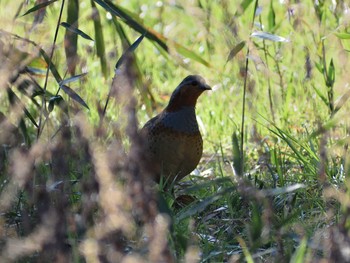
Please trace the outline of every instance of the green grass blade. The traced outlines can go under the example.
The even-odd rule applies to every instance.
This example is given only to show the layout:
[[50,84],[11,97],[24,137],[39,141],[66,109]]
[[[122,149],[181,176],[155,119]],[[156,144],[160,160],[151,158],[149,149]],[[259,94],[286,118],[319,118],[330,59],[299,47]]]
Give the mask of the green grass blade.
[[107,61],[105,51],[105,43],[104,39],[103,30],[99,13],[93,0],[91,0],[91,4],[96,13],[95,14],[94,19],[95,39],[96,49],[97,55],[100,59],[101,68],[103,75],[107,80],[108,76],[108,72]]

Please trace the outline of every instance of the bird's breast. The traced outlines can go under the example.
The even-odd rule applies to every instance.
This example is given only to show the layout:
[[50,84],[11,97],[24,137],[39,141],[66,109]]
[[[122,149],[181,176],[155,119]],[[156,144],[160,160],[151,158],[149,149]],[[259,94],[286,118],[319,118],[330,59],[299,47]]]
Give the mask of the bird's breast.
[[199,132],[199,129],[195,113],[195,108],[193,107],[185,107],[177,111],[171,112],[163,112],[161,119],[161,123],[166,127],[175,130],[173,131],[181,132],[189,134],[194,134]]

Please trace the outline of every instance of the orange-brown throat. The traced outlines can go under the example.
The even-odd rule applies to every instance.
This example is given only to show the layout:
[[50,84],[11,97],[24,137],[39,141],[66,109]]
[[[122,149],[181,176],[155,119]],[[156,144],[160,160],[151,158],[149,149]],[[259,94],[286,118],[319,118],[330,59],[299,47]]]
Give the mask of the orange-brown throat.
[[201,77],[197,76],[192,76],[190,75],[182,81],[178,87],[176,88],[171,97],[168,105],[164,111],[171,112],[177,111],[184,107],[195,107],[197,102],[198,97],[206,90],[210,90],[211,89],[204,81]]
[[197,91],[196,93],[192,92],[191,93],[181,94],[181,96],[175,96],[171,98],[168,105],[165,110],[169,112],[172,112],[177,111],[184,107],[195,107],[197,102],[198,97],[200,96],[203,91]]

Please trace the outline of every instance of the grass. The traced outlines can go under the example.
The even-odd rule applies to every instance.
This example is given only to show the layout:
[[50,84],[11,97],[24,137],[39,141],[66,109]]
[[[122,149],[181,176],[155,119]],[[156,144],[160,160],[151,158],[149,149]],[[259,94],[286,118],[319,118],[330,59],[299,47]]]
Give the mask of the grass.
[[[1,144],[0,159],[0,256],[3,262],[32,262],[53,260],[59,262],[242,262],[347,262],[349,209],[348,185],[349,165],[348,141],[349,51],[348,14],[344,11],[347,4],[340,1],[337,6],[331,1],[281,3],[277,1],[122,1],[113,7],[109,1],[79,1],[79,13],[73,2],[56,1],[45,8],[43,20],[34,26],[34,18],[40,19],[38,11],[22,15],[35,5],[34,1],[20,3],[6,0],[0,4],[0,55],[3,62],[0,66],[0,138]],[[197,106],[197,113],[204,141],[204,154],[197,171],[175,187],[175,196],[152,185],[148,180],[151,170],[140,150],[143,144],[136,130],[164,107],[177,84],[188,74],[201,74],[214,89],[202,95]],[[59,19],[74,26],[69,39],[70,53],[66,54],[64,43],[66,27],[57,26]],[[116,76],[113,69],[128,47],[134,43],[131,54],[127,53]],[[79,60],[68,69],[67,63],[75,54],[75,47]],[[177,198],[190,197],[190,201],[179,203]],[[142,42],[134,42],[146,31]],[[104,113],[107,96],[110,101]],[[67,87],[59,84],[63,78]],[[63,5],[63,16],[58,16]],[[86,39],[85,34],[96,41]],[[53,42],[55,47],[51,58]]]

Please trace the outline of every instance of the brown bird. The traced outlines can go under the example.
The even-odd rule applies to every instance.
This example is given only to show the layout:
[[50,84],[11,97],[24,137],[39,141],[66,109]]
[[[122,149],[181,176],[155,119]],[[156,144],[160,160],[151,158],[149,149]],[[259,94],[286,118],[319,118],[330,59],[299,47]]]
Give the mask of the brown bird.
[[211,90],[210,86],[206,84],[204,79],[200,76],[196,75],[189,75],[179,84],[172,94],[169,102],[166,108],[158,115],[147,122],[140,132],[144,135],[147,149],[149,151],[151,160],[154,165],[157,172],[154,179],[159,182],[162,175],[167,185],[180,180],[194,170],[198,164],[202,155],[203,147],[203,143],[196,118],[195,108],[198,97],[206,90]]

